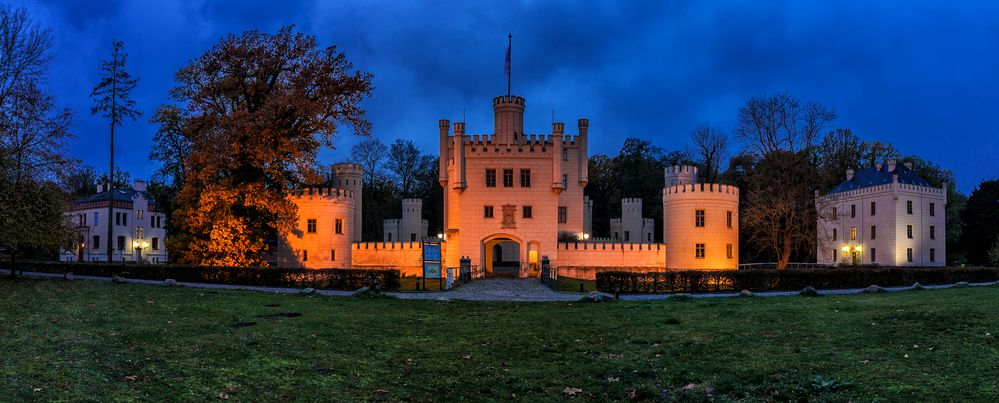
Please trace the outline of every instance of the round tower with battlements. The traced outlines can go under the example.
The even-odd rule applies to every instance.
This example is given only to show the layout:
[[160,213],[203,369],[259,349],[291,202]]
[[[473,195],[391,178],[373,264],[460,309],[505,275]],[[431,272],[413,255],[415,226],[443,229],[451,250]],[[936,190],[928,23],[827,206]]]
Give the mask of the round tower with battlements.
[[697,183],[698,173],[698,169],[696,166],[684,165],[678,165],[674,166],[665,167],[665,185],[669,186],[685,184],[692,184]]
[[494,142],[498,144],[514,144],[519,143],[524,135],[524,114],[526,102],[524,98],[519,96],[498,96],[493,99],[494,117]]
[[332,166],[332,185],[337,188],[348,190],[353,194],[355,202],[351,227],[352,240],[359,243],[362,239],[362,199],[363,177],[363,169],[359,164],[351,163],[339,163]]
[[[739,198],[739,189],[735,186],[713,183],[668,184],[671,181],[667,178],[667,185],[663,191],[663,238],[667,246],[666,263],[667,269],[721,270],[738,268],[739,224],[738,220]],[[696,179],[696,169],[689,171],[681,171],[681,173],[692,173]]]

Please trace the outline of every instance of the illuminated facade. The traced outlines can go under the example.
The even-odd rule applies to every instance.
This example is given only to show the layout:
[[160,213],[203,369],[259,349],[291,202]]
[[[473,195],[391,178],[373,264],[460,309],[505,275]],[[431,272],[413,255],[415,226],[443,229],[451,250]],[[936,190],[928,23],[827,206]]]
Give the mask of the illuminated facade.
[[111,260],[130,262],[165,263],[169,260],[166,245],[166,216],[159,211],[155,202],[146,190],[147,183],[136,179],[132,189],[114,189],[114,209],[111,219],[107,219],[108,211],[108,194],[106,190],[74,201],[71,208],[64,213],[71,222],[78,235],[74,243],[62,249],[59,256],[61,261],[107,261],[107,226],[112,224],[112,251]]
[[891,266],[945,266],[945,211],[947,200],[946,184],[939,188],[933,187],[926,181],[915,174],[909,164],[898,164],[894,159],[856,172],[851,169],[846,172],[846,180],[825,195],[816,194],[816,207],[819,214],[817,225],[817,262],[825,264],[873,264]]
[[666,167],[665,178],[666,186],[663,191],[663,228],[664,240],[669,249],[666,260],[666,267],[670,269],[686,269],[709,270],[734,269],[738,268],[739,226],[738,214],[739,206],[739,189],[735,186],[713,183],[697,183],[697,167],[687,166]]

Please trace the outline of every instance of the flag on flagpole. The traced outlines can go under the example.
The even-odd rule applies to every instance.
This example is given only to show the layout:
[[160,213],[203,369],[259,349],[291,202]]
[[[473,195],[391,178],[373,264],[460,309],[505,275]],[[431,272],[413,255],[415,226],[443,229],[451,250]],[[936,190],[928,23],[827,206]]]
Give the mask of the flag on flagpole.
[[512,43],[508,44],[508,48],[506,52],[505,63],[505,74],[510,74],[511,62],[511,49]]

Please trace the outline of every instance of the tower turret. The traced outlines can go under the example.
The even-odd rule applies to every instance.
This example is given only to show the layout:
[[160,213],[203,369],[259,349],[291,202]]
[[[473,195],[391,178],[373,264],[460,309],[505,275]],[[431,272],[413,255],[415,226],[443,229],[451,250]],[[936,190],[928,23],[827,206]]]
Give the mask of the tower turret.
[[332,179],[334,187],[351,191],[354,195],[354,199],[356,204],[353,210],[354,216],[350,226],[350,230],[353,242],[360,242],[362,239],[362,199],[363,177],[363,169],[359,164],[349,163],[340,163],[332,165]]
[[494,143],[501,144],[511,144],[520,143],[524,133],[523,126],[524,111],[526,102],[524,98],[519,96],[499,96],[494,98],[493,102],[494,114]]
[[697,183],[698,169],[696,166],[684,165],[678,165],[665,168],[665,185],[669,186],[685,184],[693,184]]
[[578,164],[578,179],[579,183],[585,186],[588,182],[588,126],[589,122],[588,119],[583,118],[578,120],[578,141],[577,139],[579,153]]
[[562,150],[563,146],[562,143],[564,131],[564,124],[560,122],[554,122],[552,125],[552,139],[553,143],[552,164],[553,179],[552,188],[553,191],[558,194],[565,190],[565,186],[562,180]]
[[448,178],[447,168],[448,164],[448,142],[450,123],[448,119],[441,119],[439,122],[439,182],[442,187],[446,185]]

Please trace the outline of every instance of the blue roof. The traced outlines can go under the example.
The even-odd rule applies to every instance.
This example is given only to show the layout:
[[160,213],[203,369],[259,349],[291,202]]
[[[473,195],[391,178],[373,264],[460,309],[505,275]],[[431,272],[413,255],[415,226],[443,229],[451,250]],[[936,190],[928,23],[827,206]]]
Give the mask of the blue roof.
[[[115,189],[113,196],[115,201],[119,201],[132,202],[134,197],[138,194],[141,193],[144,198],[146,198],[150,207],[155,207],[155,201],[149,194],[131,189]],[[74,201],[74,205],[80,205],[98,202],[106,202],[108,199],[108,194],[106,190]]]
[[916,175],[912,170],[908,168],[902,163],[897,163],[894,171],[889,171],[886,163],[880,170],[876,167],[871,167],[862,169],[856,172],[852,178],[841,183],[832,189],[829,193],[839,193],[869,187],[892,183],[892,174],[898,174],[898,183],[930,187],[931,185],[925,180]]

